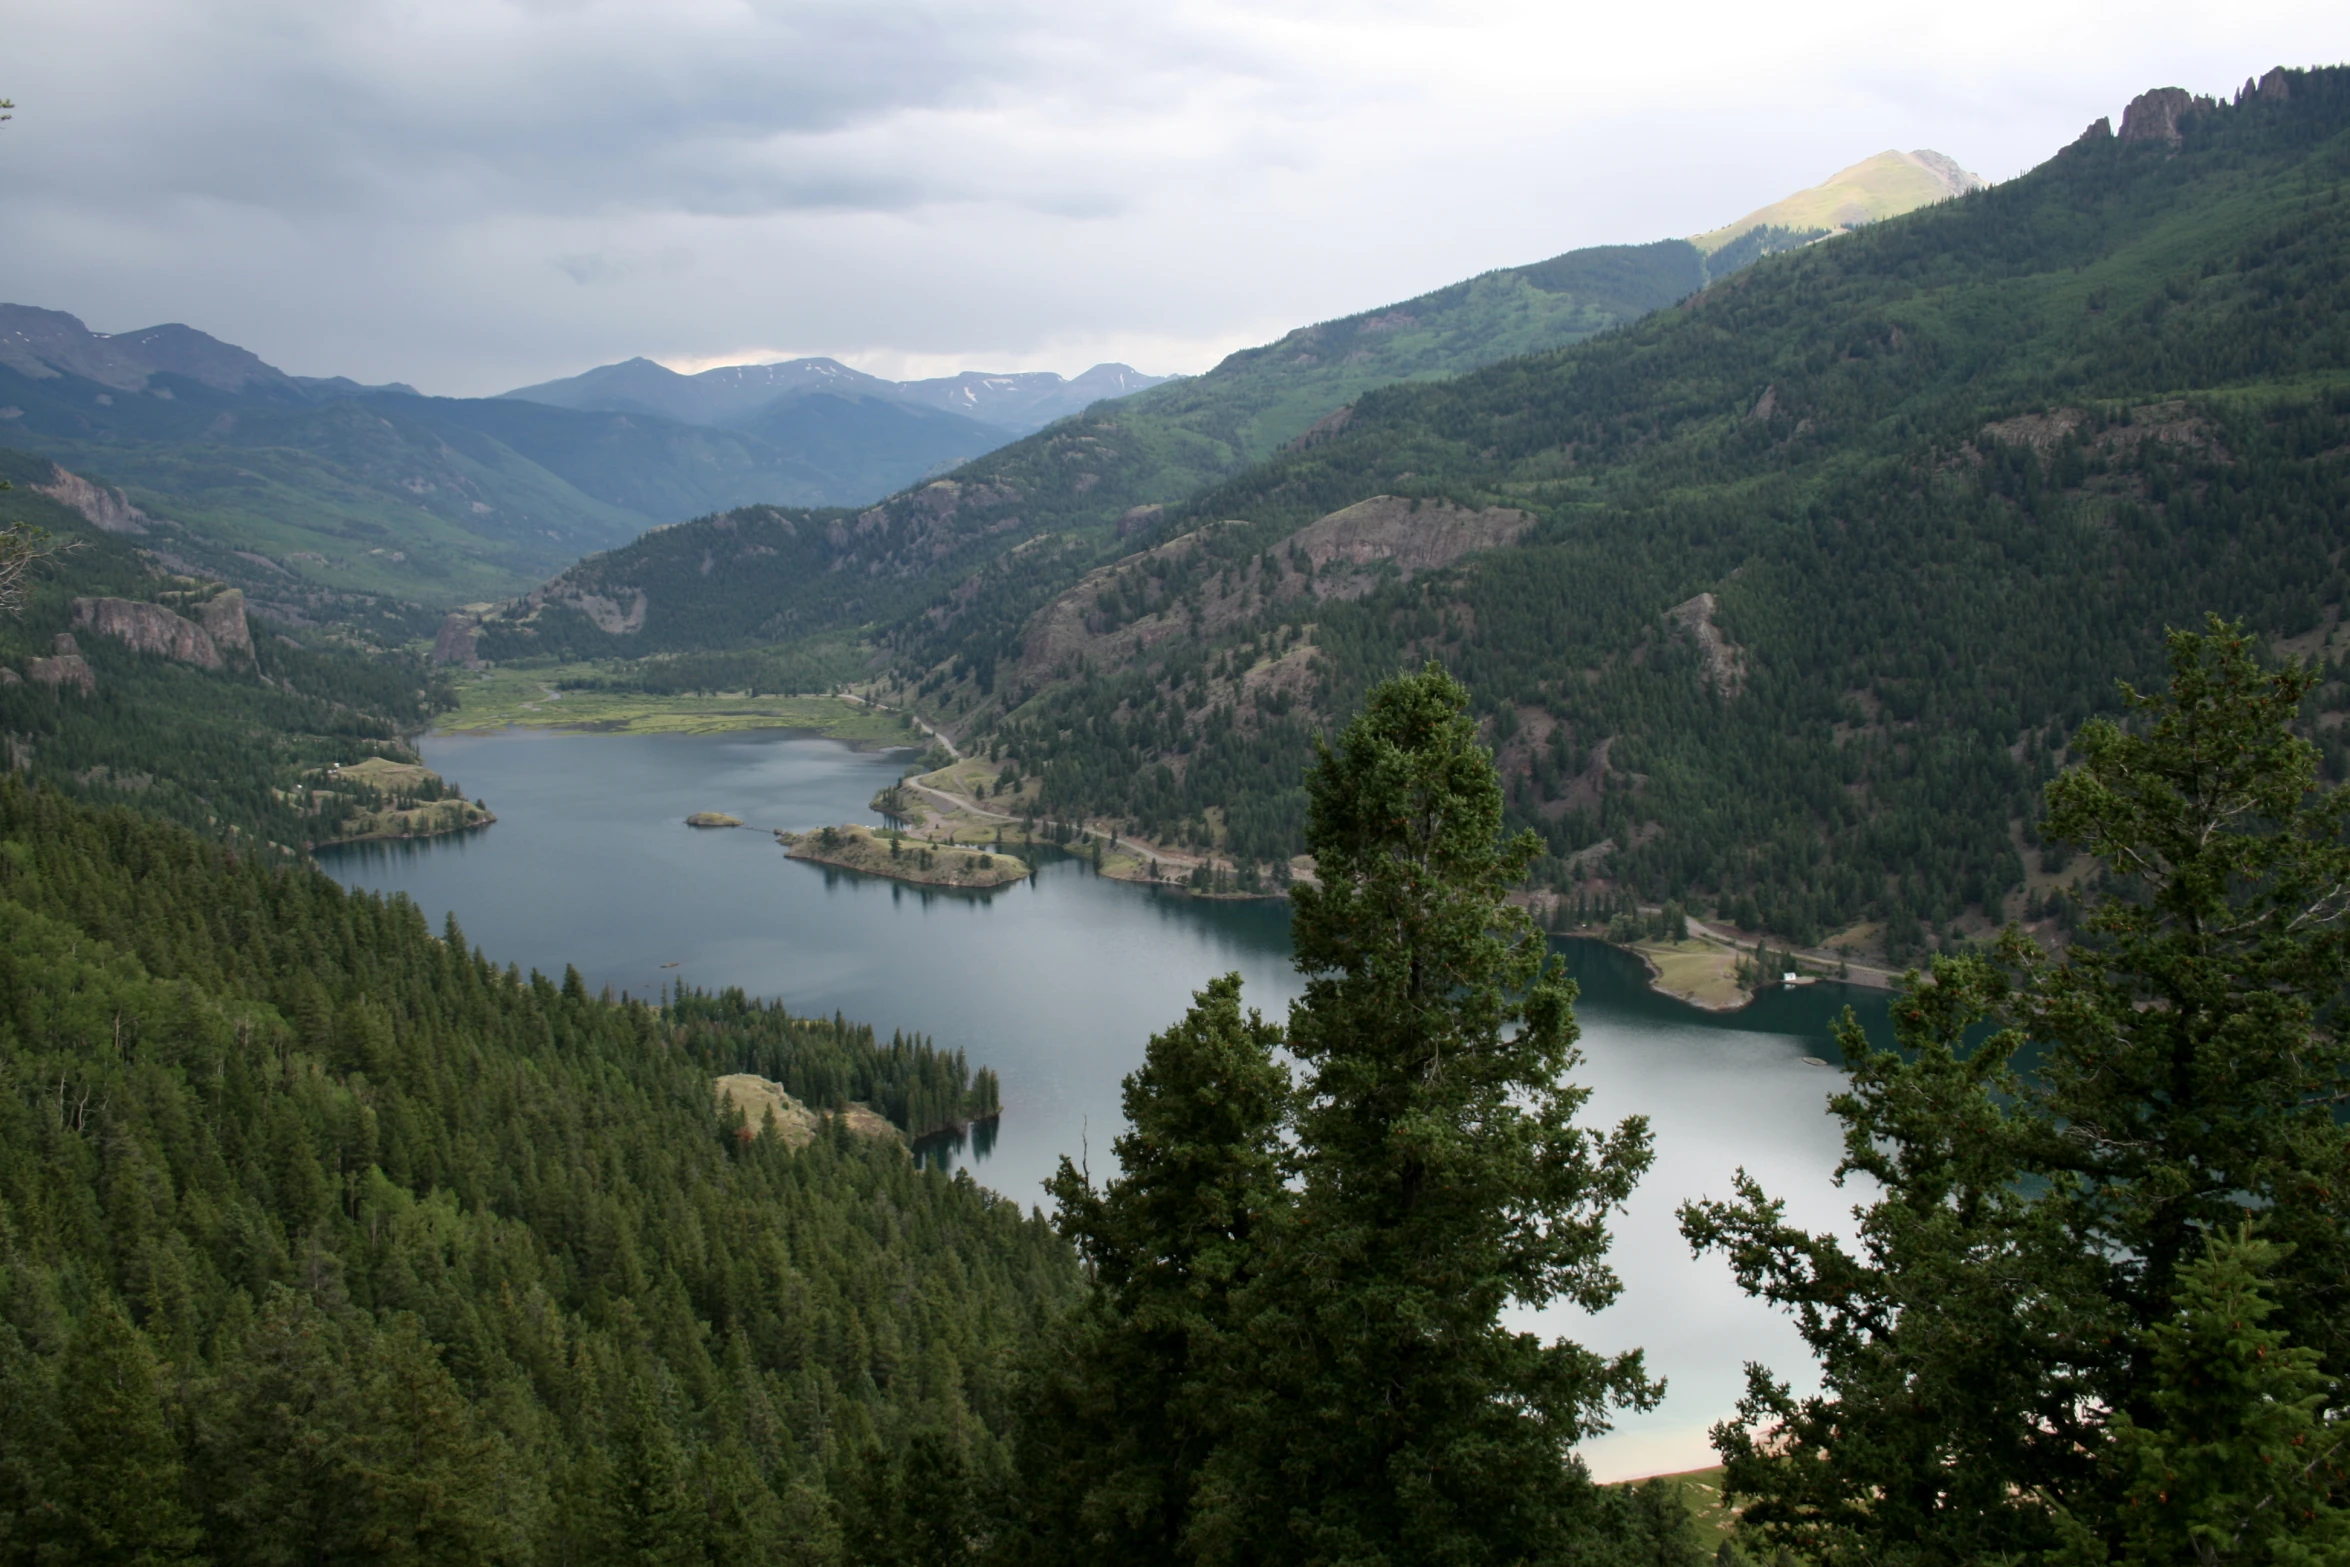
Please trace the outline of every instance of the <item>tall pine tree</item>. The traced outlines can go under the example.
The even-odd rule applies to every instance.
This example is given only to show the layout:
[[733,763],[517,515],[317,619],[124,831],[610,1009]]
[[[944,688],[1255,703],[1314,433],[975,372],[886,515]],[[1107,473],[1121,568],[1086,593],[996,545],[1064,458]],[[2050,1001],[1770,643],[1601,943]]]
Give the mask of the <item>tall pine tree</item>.
[[2213,619],[2202,633],[2172,633],[2168,691],[2124,694],[2133,722],[2088,724],[2075,741],[2082,765],[2051,784],[2044,837],[2088,848],[2106,887],[2071,951],[2054,960],[2011,933],[1999,962],[1946,961],[1895,1004],[1903,1051],[1877,1051],[1849,1024],[1842,1035],[1854,1085],[1834,1106],[1846,1124],[1846,1169],[1874,1177],[1879,1191],[1861,1210],[1861,1250],[1786,1226],[1779,1205],[1742,1175],[1737,1198],[1684,1210],[1691,1240],[1729,1253],[1746,1288],[1789,1307],[1822,1365],[1823,1392],[1802,1400],[1758,1372],[1740,1419],[1717,1432],[1750,1530],[1825,1562],[1955,1563],[2059,1548],[2058,1524],[2106,1549],[2134,1536],[2139,1471],[2111,1433],[2165,1425],[2164,1337],[2193,1305],[2187,1277],[2208,1244],[2257,1214],[2265,1237],[2283,1244],[2265,1278],[2281,1334],[2311,1350],[2330,1379],[2350,1368],[2350,1236],[2345,1236],[2350,1052],[2337,1013],[2350,970],[2350,790],[2316,788],[2316,749],[2292,730],[2317,674],[2301,667],[2265,672],[2243,630]]
[[1235,1301],[1255,1275],[1267,1224],[1286,1199],[1281,1178],[1279,1133],[1288,1113],[1289,1076],[1273,1055],[1281,1031],[1241,1005],[1241,978],[1234,973],[1211,981],[1179,1024],[1151,1040],[1144,1064],[1123,1086],[1129,1129],[1112,1145],[1122,1173],[1100,1190],[1065,1158],[1051,1185],[1061,1231],[1075,1242],[1089,1275],[1092,1294],[1064,1329],[1039,1346],[1032,1378],[1034,1399],[1021,1434],[1021,1514],[1030,1550],[1038,1561],[1168,1563],[1187,1560],[1194,1486],[1209,1454],[1228,1433]]
[[1503,1309],[1564,1299],[1594,1310],[1615,1297],[1604,1218],[1626,1198],[1650,1158],[1646,1125],[1635,1118],[1602,1135],[1574,1124],[1588,1093],[1565,1080],[1577,1060],[1572,988],[1528,917],[1505,901],[1537,851],[1532,835],[1501,841],[1501,790],[1457,683],[1436,666],[1385,683],[1308,777],[1316,884],[1295,889],[1294,958],[1308,980],[1287,1037],[1306,1074],[1295,1109],[1294,1198],[1269,1244],[1265,1275],[1250,1286],[1247,1371],[1228,1387],[1235,1434],[1209,1464],[1193,1535],[1201,1559],[1218,1561],[1472,1564],[1554,1559],[1603,1511],[1571,1449],[1617,1406],[1654,1400],[1636,1352],[1613,1359],[1500,1326]]

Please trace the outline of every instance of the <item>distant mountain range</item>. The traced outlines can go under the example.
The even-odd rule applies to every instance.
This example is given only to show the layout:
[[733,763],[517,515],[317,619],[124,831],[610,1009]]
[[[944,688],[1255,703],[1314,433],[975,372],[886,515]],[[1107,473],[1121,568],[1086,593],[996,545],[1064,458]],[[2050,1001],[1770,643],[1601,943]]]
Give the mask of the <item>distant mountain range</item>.
[[291,618],[374,616],[378,599],[443,606],[515,593],[584,553],[623,543],[649,527],[761,501],[820,507],[859,504],[1004,443],[1011,431],[900,395],[873,396],[853,383],[766,399],[728,429],[639,409],[564,408],[537,401],[424,397],[410,387],[288,375],[247,350],[181,324],[99,335],[65,312],[0,304],[0,444],[36,452],[81,479],[93,521],[137,515],[166,564],[237,583],[264,609]]
[[1100,364],[1071,379],[1052,372],[967,372],[950,377],[898,382],[866,374],[826,357],[721,367],[686,376],[641,356],[572,377],[509,391],[503,397],[574,409],[647,413],[684,422],[724,428],[751,428],[774,414],[778,404],[817,393],[875,398],[959,415],[1015,434],[1025,434],[1103,400],[1120,398],[1175,378],[1145,374],[1122,364]]

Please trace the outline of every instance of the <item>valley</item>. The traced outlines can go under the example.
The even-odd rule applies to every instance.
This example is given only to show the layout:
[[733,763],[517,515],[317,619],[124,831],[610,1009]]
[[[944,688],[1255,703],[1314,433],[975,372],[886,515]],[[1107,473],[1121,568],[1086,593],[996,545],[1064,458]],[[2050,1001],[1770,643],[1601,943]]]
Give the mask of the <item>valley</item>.
[[[107,335],[60,311],[0,304],[0,1050],[0,1406],[0,1562],[357,1560],[929,1567],[1091,1563],[1590,1562],[1596,1567],[2184,1559],[2185,1542],[2314,1561],[2350,1534],[2350,1478],[2323,1465],[2344,1390],[2350,908],[2350,67],[2267,71],[2224,99],[2158,87],[1998,184],[1933,151],[1885,151],[1704,233],[1560,253],[1293,329],[1184,378],[1139,373],[1099,338],[1081,375],[733,347],[854,341],[701,321],[693,374],[637,357],[485,398],[298,375],[181,324]],[[651,267],[680,312],[716,273],[619,247],[531,261],[549,311],[618,300]],[[949,204],[900,191],[884,292]],[[1068,192],[1020,197],[1104,235],[1121,215]],[[766,269],[805,322],[854,303]]]

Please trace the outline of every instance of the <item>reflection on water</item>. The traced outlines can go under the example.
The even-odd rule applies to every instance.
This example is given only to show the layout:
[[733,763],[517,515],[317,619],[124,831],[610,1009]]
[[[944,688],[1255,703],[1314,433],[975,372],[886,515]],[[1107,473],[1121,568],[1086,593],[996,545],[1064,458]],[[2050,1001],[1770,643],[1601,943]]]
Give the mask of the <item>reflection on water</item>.
[[[1032,879],[987,892],[919,887],[785,858],[769,831],[871,819],[865,805],[903,759],[790,735],[597,736],[530,732],[427,739],[426,761],[490,802],[500,822],[467,838],[348,846],[320,859],[347,884],[408,893],[436,924],[450,910],[493,959],[556,974],[575,964],[589,985],[651,997],[669,984],[742,987],[798,1009],[926,1034],[1000,1073],[1003,1117],[919,1149],[926,1167],[965,1170],[1028,1205],[1064,1153],[1104,1170],[1121,1123],[1119,1082],[1210,977],[1239,971],[1248,1003],[1277,1018],[1301,989],[1288,960],[1288,908],[1279,902],[1215,902],[1107,881],[1085,859],[1042,849]],[[1882,1036],[1883,997],[1830,984],[1768,994],[1737,1015],[1707,1015],[1649,991],[1639,960],[1593,941],[1559,943],[1577,982],[1590,1121],[1649,1116],[1657,1162],[1613,1230],[1622,1298],[1596,1317],[1554,1309],[1530,1320],[1607,1352],[1641,1345],[1672,1386],[1664,1406],[1585,1448],[1602,1476],[1706,1464],[1705,1427],[1731,1411],[1749,1358],[1804,1381],[1800,1342],[1776,1314],[1737,1294],[1719,1258],[1690,1259],[1672,1213],[1688,1197],[1726,1195],[1740,1166],[1788,1201],[1791,1222],[1836,1226],[1852,1196],[1828,1185],[1839,1142],[1823,1106],[1838,1074],[1804,1058],[1835,1058],[1827,1026],[1849,1000]],[[750,824],[743,830],[690,830],[682,818],[696,810],[723,810]]]
[[1000,1115],[973,1122],[969,1126],[935,1133],[913,1141],[912,1150],[917,1167],[950,1172],[966,1163],[966,1147],[969,1163],[975,1165],[985,1161],[994,1149],[1000,1125]]

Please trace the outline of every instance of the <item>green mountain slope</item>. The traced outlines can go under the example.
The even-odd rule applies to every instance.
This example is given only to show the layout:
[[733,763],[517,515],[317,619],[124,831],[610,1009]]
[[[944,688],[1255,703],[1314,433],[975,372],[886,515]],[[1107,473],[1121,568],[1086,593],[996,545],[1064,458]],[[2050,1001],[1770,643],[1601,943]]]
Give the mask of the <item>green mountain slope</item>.
[[[490,621],[488,656],[626,656],[711,648],[891,620],[1022,545],[1013,573],[1035,606],[1164,510],[1298,441],[1319,441],[1343,426],[1355,398],[1396,381],[1440,379],[1506,358],[1577,341],[1665,306],[1758,258],[1818,236],[1764,223],[1765,209],[1712,254],[1686,240],[1581,249],[1530,266],[1501,269],[1407,301],[1294,331],[1275,343],[1233,354],[1209,372],[1096,406],[853,517],[758,511],[659,532],[579,566]],[[684,380],[647,363],[595,371],[611,389],[656,390]],[[647,608],[622,632],[566,609],[588,599],[631,605],[642,592]],[[856,375],[826,360],[744,369],[791,385],[816,372]],[[1921,183],[1879,193],[1887,211],[1937,197]]]
[[[453,700],[440,679],[409,654],[365,652],[311,631],[293,636],[233,613],[250,648],[223,648],[218,668],[95,631],[75,614],[75,600],[115,599],[150,607],[163,627],[204,616],[204,606],[223,597],[219,582],[163,570],[139,540],[100,533],[73,511],[28,486],[52,472],[48,463],[0,449],[0,477],[14,486],[0,497],[0,526],[29,522],[71,547],[38,567],[21,616],[0,615],[0,769],[91,800],[126,804],[267,856],[289,856],[310,843],[332,839],[357,805],[311,776],[328,765],[373,755],[413,762],[403,739]],[[71,664],[59,667],[59,637],[71,638]]]
[[2278,73],[2234,106],[2154,93],[2023,179],[1764,263],[1628,330],[1442,383],[1373,391],[1329,439],[1261,466],[1162,519],[1155,544],[1035,613],[1031,586],[1009,570],[969,583],[897,633],[901,665],[934,706],[1042,776],[1048,811],[1106,816],[1167,839],[1216,837],[1242,861],[1277,862],[1297,846],[1308,737],[1380,674],[1433,655],[1476,688],[1512,779],[1514,812],[1546,835],[1556,885],[1694,897],[1744,924],[1809,939],[1864,918],[1888,922],[1895,951],[1915,950],[1919,924],[2021,907],[2031,799],[2079,719],[2111,704],[2110,674],[2151,669],[2160,629],[2217,609],[2305,647],[2331,637],[2341,615],[2350,454],[2350,72]]
[[957,1527],[975,1480],[1002,1472],[1014,1356],[1078,1290],[1074,1261],[1044,1223],[968,1181],[918,1169],[900,1144],[829,1129],[798,1151],[717,1106],[712,1075],[753,1069],[794,1081],[820,1106],[876,1057],[869,1033],[717,997],[658,1009],[494,967],[450,924],[437,940],[411,904],[346,893],[310,867],[271,867],[126,812],[101,812],[0,777],[0,1074],[25,1090],[0,1097],[0,1558],[17,1561],[837,1562],[845,1527],[859,1561],[883,1561],[900,1530]]

